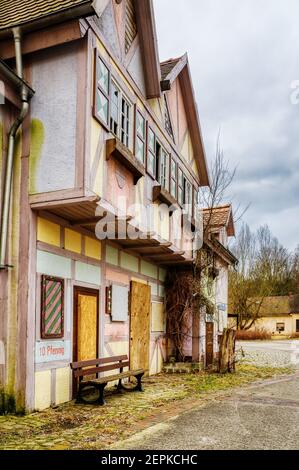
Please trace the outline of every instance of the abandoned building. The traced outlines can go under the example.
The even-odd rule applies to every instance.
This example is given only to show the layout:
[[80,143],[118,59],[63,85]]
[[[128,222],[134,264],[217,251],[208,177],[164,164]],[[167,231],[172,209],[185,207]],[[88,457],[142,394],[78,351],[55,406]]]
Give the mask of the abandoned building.
[[[126,354],[130,357],[130,367],[140,367],[154,374],[161,371],[168,354],[166,336],[165,293],[164,282],[168,271],[178,267],[192,268],[194,261],[194,230],[202,225],[202,212],[198,204],[199,187],[209,186],[209,176],[187,54],[160,64],[152,0],[66,0],[13,2],[0,1],[0,76],[6,105],[0,106],[0,199],[1,203],[0,276],[0,390],[14,401],[17,410],[39,410],[71,400],[74,394],[70,363],[75,360]],[[208,366],[217,352],[218,338],[227,322],[227,268],[237,262],[227,247],[227,239],[234,231],[231,207],[227,206],[213,211],[212,236],[205,241],[216,254],[218,271],[213,292],[219,313],[217,321],[203,315],[194,327],[185,354]],[[181,227],[184,221],[181,237],[177,236],[175,224]],[[188,208],[187,215],[179,211],[185,204]]]

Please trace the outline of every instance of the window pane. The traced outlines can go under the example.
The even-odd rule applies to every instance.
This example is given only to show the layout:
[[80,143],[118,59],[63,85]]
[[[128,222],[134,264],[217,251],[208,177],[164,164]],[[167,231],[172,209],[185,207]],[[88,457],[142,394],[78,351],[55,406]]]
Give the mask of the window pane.
[[178,189],[178,200],[180,205],[183,205],[183,190],[180,186]]
[[169,187],[168,182],[168,156],[167,152],[163,149],[162,148],[161,155],[160,174],[160,182],[162,186],[163,187],[168,190]]
[[139,135],[144,141],[145,137],[145,120],[141,114],[137,111],[137,115],[136,124],[137,135]]
[[143,141],[138,137],[137,136],[136,145],[136,155],[137,159],[143,163],[144,163],[144,150],[145,146]]
[[130,106],[124,97],[122,98],[121,107],[121,140],[124,145],[129,146],[129,141],[130,121]]
[[107,124],[108,124],[108,100],[100,90],[97,90],[96,103],[96,112],[97,116],[101,119]]
[[97,67],[97,81],[98,85],[108,96],[109,92],[109,71],[101,59],[98,58]]
[[177,190],[176,179],[175,181],[172,177],[171,182],[170,191],[172,196],[175,198],[176,198],[177,194]]
[[155,153],[155,135],[153,131],[149,128],[148,133],[148,144],[149,150],[153,153]]
[[148,155],[147,168],[149,173],[153,176],[155,175],[155,156],[151,153],[149,151]]

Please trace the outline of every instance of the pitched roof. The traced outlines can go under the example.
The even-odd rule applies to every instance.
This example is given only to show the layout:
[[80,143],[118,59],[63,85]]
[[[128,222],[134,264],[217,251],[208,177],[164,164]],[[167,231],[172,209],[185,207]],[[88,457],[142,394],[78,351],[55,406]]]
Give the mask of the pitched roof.
[[289,296],[277,296],[267,297],[263,300],[260,311],[260,316],[264,317],[275,316],[288,315],[299,312],[299,295],[291,295]]
[[212,208],[207,208],[203,209],[203,221],[205,226],[209,224],[210,228],[226,227],[228,236],[235,236],[235,231],[232,211],[232,207],[229,203],[228,205],[220,206]]
[[170,59],[161,63],[161,79],[162,81],[166,80],[169,75],[177,64],[180,62],[181,58],[181,57],[174,59]]
[[183,56],[165,61],[160,64],[161,68],[161,74],[162,78],[161,83],[161,87],[162,91],[169,91],[172,85],[177,78],[179,78],[181,87],[182,94],[185,105],[186,112],[191,139],[194,151],[194,156],[199,170],[202,186],[208,186],[210,185],[208,168],[201,130],[197,106],[188,59],[188,55],[184,54]]
[[69,9],[73,7],[91,3],[91,0],[13,0],[0,0],[0,30],[4,30],[10,28],[32,22]]

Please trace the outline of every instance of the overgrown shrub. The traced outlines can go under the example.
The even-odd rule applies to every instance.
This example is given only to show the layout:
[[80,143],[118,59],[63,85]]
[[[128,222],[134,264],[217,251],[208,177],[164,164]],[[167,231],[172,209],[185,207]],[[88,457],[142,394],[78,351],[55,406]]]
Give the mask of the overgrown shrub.
[[238,330],[236,333],[236,339],[239,340],[270,340],[272,335],[269,331],[263,328],[257,328],[253,330]]

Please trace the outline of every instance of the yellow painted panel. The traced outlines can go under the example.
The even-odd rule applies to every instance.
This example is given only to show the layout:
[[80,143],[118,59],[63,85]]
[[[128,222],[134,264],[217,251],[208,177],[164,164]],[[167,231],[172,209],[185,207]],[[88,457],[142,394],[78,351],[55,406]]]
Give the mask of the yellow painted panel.
[[98,315],[97,308],[97,300],[96,296],[80,294],[78,296],[78,337],[77,341],[78,353],[78,361],[93,359],[97,357],[97,319]]
[[68,368],[58,368],[60,369],[56,369],[56,394],[55,403],[56,405],[67,402],[70,400],[70,369]]
[[54,246],[60,247],[60,225],[57,224],[42,218],[38,217],[37,226],[37,237],[38,241],[41,241]]
[[40,371],[35,373],[35,410],[40,411],[50,407],[51,405],[51,373],[50,369],[45,371]]
[[82,239],[81,238],[81,234],[75,231],[74,231],[67,228],[65,230],[65,241],[64,245],[66,250],[69,250],[80,254],[81,252],[81,243]]
[[151,331],[154,332],[164,332],[165,330],[165,314],[164,305],[163,303],[159,303],[154,302],[152,305],[151,326]]
[[101,245],[100,241],[94,239],[89,237],[85,237],[85,255],[92,258],[99,260],[101,259]]

